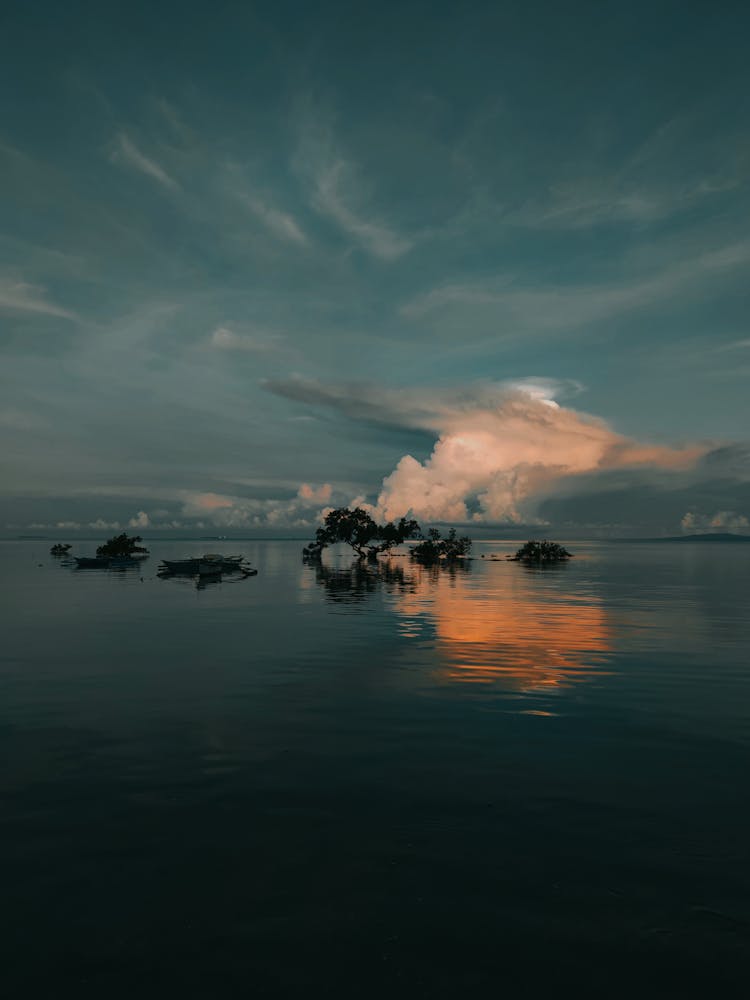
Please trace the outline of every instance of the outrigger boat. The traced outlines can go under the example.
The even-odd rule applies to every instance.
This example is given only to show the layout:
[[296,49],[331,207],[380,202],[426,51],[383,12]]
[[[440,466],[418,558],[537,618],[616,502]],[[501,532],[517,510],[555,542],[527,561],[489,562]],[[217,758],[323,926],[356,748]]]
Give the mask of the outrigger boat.
[[200,559],[184,559],[182,560],[162,560],[162,567],[168,572],[173,574],[188,575],[195,575],[198,571],[198,567],[200,563]]
[[198,575],[202,578],[207,578],[220,577],[223,571],[223,566],[221,563],[206,561],[200,561],[198,565]]
[[243,570],[243,556],[224,556],[220,554],[211,553],[198,557],[179,560],[162,560],[163,567],[169,573],[180,575],[207,575],[210,570],[214,572],[231,572]]

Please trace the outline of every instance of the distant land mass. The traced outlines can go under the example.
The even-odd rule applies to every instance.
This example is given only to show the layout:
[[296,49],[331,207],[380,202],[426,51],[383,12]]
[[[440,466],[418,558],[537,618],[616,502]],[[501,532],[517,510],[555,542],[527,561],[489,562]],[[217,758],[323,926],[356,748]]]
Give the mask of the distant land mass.
[[750,535],[743,535],[725,532],[712,532],[675,536],[622,539],[623,541],[636,542],[656,542],[660,543],[667,542],[683,543],[688,542],[710,542],[729,543],[733,542],[746,543],[750,543]]

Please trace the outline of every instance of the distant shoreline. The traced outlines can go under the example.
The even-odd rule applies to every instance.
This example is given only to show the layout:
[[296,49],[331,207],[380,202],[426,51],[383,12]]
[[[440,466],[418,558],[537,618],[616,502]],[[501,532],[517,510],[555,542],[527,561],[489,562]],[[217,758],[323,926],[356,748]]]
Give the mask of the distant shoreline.
[[681,543],[692,542],[707,543],[730,543],[734,542],[745,543],[750,542],[750,535],[744,535],[729,533],[720,533],[699,533],[688,535],[659,537],[625,538],[612,539],[608,541],[638,543]]

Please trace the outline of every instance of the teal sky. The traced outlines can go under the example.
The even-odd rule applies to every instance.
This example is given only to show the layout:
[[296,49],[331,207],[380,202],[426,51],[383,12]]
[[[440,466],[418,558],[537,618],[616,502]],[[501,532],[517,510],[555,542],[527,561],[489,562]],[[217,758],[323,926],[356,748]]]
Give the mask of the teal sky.
[[[748,15],[746,6],[663,3],[362,4],[310,3],[48,3],[5,4],[0,20],[0,527],[10,533],[44,526],[213,527],[304,533],[325,505],[363,500],[392,515],[406,503],[425,520],[473,520],[488,526],[540,524],[568,532],[635,534],[717,529],[750,530],[750,333],[748,314],[750,171]],[[591,426],[599,443],[582,451]]]

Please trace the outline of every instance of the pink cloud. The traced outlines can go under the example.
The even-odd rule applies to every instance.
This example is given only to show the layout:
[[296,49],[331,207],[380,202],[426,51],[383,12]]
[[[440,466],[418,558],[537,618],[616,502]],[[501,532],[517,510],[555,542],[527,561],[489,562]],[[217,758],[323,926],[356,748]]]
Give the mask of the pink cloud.
[[189,506],[202,512],[218,510],[232,507],[234,502],[231,498],[213,493],[203,493],[194,495],[189,502]]
[[[410,513],[426,521],[533,522],[535,501],[554,488],[555,481],[572,475],[641,466],[674,469],[689,468],[707,449],[702,446],[675,448],[636,442],[617,433],[601,419],[558,405],[554,400],[520,389],[498,394],[492,406],[485,397],[476,407],[435,406],[434,426],[439,437],[429,458],[423,463],[406,454],[384,482],[373,510],[388,521]],[[471,515],[469,503],[480,508]]]
[[330,500],[332,493],[332,485],[325,483],[316,489],[308,483],[303,483],[300,487],[297,495],[299,500],[312,504],[325,504]]

